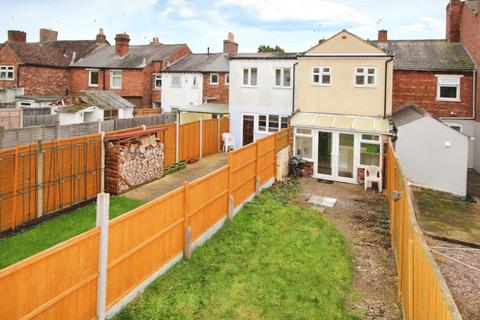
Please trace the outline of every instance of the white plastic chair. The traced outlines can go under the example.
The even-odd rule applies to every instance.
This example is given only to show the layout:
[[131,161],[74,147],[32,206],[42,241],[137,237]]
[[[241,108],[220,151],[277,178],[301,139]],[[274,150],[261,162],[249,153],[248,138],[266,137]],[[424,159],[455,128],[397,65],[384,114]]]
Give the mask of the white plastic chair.
[[228,152],[230,149],[231,148],[233,149],[235,144],[235,140],[233,135],[229,133],[223,133],[222,136],[223,145],[222,150],[224,152]]
[[364,184],[365,190],[367,190],[367,188],[372,188],[372,185],[375,181],[377,183],[379,192],[382,192],[382,176],[380,168],[375,166],[370,166],[365,169],[365,173]]

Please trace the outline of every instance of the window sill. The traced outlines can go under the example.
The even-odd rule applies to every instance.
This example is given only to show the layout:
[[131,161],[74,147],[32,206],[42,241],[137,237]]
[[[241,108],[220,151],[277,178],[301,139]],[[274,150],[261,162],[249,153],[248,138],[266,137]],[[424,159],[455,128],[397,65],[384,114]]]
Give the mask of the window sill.
[[0,81],[15,81],[15,79],[0,79]]
[[376,85],[354,85],[355,88],[362,88],[371,89],[375,89],[379,87]]
[[219,86],[219,83],[211,83],[208,85],[215,86]]
[[291,86],[287,87],[283,86],[274,86],[273,89],[284,89],[289,90],[293,88]]
[[331,84],[325,84],[315,83],[310,84],[315,87],[330,87],[333,85]]
[[436,101],[439,102],[447,102],[460,103],[461,101],[460,99],[456,99],[444,98],[438,98],[437,96]]
[[258,85],[256,86],[242,85],[240,86],[243,88],[258,88]]
[[88,87],[91,88],[98,88],[98,85],[93,85],[89,84]]

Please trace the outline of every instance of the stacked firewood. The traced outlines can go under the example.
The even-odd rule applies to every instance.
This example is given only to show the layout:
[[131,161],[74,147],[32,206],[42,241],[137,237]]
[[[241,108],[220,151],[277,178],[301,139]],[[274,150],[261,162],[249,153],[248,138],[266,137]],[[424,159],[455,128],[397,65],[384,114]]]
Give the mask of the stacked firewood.
[[[146,137],[132,138],[117,141],[109,142],[107,148],[107,168],[107,172],[111,172],[106,177],[111,181],[107,185],[109,192],[118,194],[129,190],[135,187],[159,178],[163,176],[164,164],[164,144],[156,139],[156,135],[151,135]],[[114,161],[108,161],[109,158]]]

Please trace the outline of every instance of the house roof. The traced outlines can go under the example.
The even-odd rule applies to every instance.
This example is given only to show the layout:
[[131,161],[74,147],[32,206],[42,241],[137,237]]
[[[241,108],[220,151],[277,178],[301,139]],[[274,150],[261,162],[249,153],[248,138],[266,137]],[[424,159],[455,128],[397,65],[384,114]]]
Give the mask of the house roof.
[[58,112],[63,113],[74,113],[85,109],[92,106],[95,106],[104,110],[116,110],[126,108],[134,108],[135,105],[113,92],[109,91],[97,90],[90,90],[79,93],[78,95],[72,95],[67,97],[63,99],[64,103],[67,105],[58,109]]
[[115,54],[115,46],[110,46],[99,49],[84,58],[73,64],[70,66],[77,67],[110,68],[143,68],[148,65],[153,61],[161,61],[167,58],[178,50],[187,44],[152,44],[150,45],[130,45],[129,50],[127,55],[120,57]]
[[98,47],[98,45],[95,40],[67,40],[65,41],[51,41],[44,43],[31,43],[13,42],[7,41],[5,44],[9,46],[23,64],[28,64],[49,66],[64,67],[68,66],[73,61],[77,61],[87,55]]
[[194,106],[184,106],[177,109],[181,112],[189,112],[202,113],[223,114],[229,114],[228,105],[224,104],[209,103],[205,103],[200,105]]
[[165,72],[229,72],[229,63],[228,54],[220,53],[216,53],[214,54],[193,54],[187,55],[176,61],[163,71]]
[[401,109],[394,112],[393,112],[392,116],[392,120],[395,126],[395,127],[399,127],[424,117],[429,116],[428,115],[424,110],[420,109],[415,106],[408,106]]
[[230,56],[230,59],[296,59],[298,54],[299,53],[292,53],[270,52],[266,52],[264,53],[238,53]]
[[392,40],[387,43],[377,43],[395,54],[394,66],[395,70],[428,71],[470,71],[475,70],[475,65],[467,51],[461,43],[451,43],[446,40]]

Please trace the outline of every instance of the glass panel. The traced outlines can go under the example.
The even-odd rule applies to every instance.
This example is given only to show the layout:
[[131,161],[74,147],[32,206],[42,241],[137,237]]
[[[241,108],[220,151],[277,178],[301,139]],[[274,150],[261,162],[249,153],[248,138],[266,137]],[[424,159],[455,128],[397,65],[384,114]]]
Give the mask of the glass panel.
[[378,144],[365,143],[361,143],[361,150],[360,163],[361,165],[372,166],[380,166],[380,145]]
[[443,98],[453,98],[453,99],[457,98],[457,87],[440,87],[440,97]]
[[254,116],[247,115],[243,115],[243,135],[242,139],[243,145],[246,145],[253,142],[254,138]]
[[285,68],[284,71],[284,81],[283,86],[286,87],[290,87],[291,81],[291,75],[290,68]]
[[258,130],[261,131],[266,131],[267,124],[266,115],[260,115],[259,118]]
[[319,73],[320,72],[320,68],[316,67],[314,68],[313,69],[313,73]]
[[281,69],[276,69],[275,80],[275,86],[280,86],[281,84]]
[[297,134],[303,134],[310,135],[311,133],[311,129],[305,129],[300,128],[296,129]]
[[322,78],[322,84],[330,84],[330,75],[323,75]]
[[244,69],[243,72],[243,83],[244,85],[248,85],[248,79],[249,69]]
[[255,86],[257,85],[257,68],[252,68],[251,71],[251,81],[250,85]]
[[363,76],[356,76],[356,84],[359,85],[363,85],[365,82],[365,77]]
[[326,132],[319,132],[318,143],[318,166],[317,170],[319,174],[332,175],[331,157],[332,147],[332,133]]
[[372,75],[375,74],[375,69],[373,68],[369,68],[368,70],[368,74]]
[[354,164],[354,135],[350,134],[346,134],[340,133],[339,136],[339,147],[338,170],[338,177],[353,178]]
[[274,115],[270,115],[269,118],[269,127],[268,131],[270,132],[274,132],[278,131],[279,125],[279,116]]
[[320,76],[318,74],[314,74],[313,77],[313,82],[315,83],[319,83]]
[[328,67],[324,68],[323,67],[323,72],[328,73],[330,73],[330,68]]
[[375,84],[375,77],[373,76],[368,76],[368,84],[372,84],[371,85]]
[[363,134],[362,136],[362,140],[377,141],[379,141],[379,136],[377,135],[371,135]]
[[91,71],[90,74],[90,84],[93,85],[98,85],[98,71]]
[[281,117],[281,129],[287,128],[288,126],[288,117]]
[[294,154],[300,158],[304,158],[311,159],[312,157],[312,139],[313,138],[309,137],[296,136],[295,145],[296,149]]

